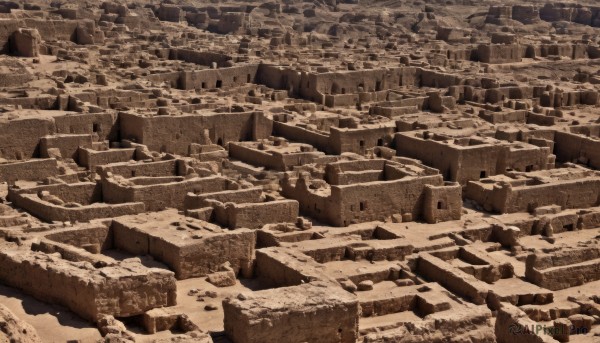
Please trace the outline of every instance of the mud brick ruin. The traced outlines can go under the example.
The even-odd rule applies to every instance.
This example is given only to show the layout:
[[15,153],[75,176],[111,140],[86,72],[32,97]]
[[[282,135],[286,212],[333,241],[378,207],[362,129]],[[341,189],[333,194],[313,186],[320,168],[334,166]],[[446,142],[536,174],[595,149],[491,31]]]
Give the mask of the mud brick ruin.
[[596,0],[313,0],[260,1],[208,0],[0,0],[0,342],[31,343],[45,342],[356,343],[425,343],[600,342],[600,3]]

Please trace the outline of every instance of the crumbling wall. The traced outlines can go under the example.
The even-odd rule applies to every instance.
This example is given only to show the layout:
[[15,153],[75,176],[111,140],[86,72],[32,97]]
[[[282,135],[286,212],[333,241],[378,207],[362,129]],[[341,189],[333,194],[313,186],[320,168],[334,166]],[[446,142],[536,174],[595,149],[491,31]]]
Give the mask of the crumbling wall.
[[92,136],[89,134],[62,134],[58,135],[40,137],[40,156],[43,158],[47,158],[53,155],[50,149],[55,149],[59,151],[62,158],[67,158],[74,159],[77,163],[79,154],[78,151],[80,147],[89,148],[93,147]]
[[35,157],[39,157],[39,138],[43,136],[49,135],[54,133],[54,126],[52,120],[49,118],[44,119],[40,118],[19,118],[19,119],[0,121],[0,156],[10,160],[14,159],[19,160]]
[[309,80],[306,72],[300,72],[279,66],[272,65],[261,63],[258,67],[255,82],[266,86],[273,89],[287,90],[290,96],[297,96],[302,94],[305,99],[316,95],[317,94],[312,94],[309,85]]
[[517,307],[510,304],[502,303],[502,305],[498,311],[498,313],[495,325],[495,335],[498,343],[547,343],[558,342],[548,335],[542,332],[542,333],[535,332],[534,328],[539,327],[537,323],[529,318],[527,314]]
[[181,73],[179,84],[179,88],[184,89],[208,89],[228,87],[237,87],[245,85],[245,84],[254,83],[259,65],[244,65],[225,68],[210,69],[195,71],[185,71]]
[[21,161],[10,163],[6,163],[0,164],[0,182],[4,182],[13,183],[18,180],[35,181],[40,181],[50,177],[54,177],[58,172],[56,159],[34,159],[26,161]]
[[104,250],[113,248],[113,233],[109,226],[103,225],[97,225],[91,224],[86,227],[78,227],[70,229],[68,228],[57,231],[51,232],[45,235],[45,238],[53,241],[58,242],[79,248],[83,248],[87,246],[96,246],[99,248],[99,252]]
[[260,228],[266,224],[273,223],[295,223],[297,219],[299,211],[299,205],[297,200],[278,200],[261,203],[248,203],[225,205],[226,209],[226,213],[228,220],[228,225],[231,229],[245,227],[255,229]]
[[185,12],[178,6],[170,4],[161,4],[156,12],[158,18],[162,21],[176,22],[177,23],[181,21],[185,16]]
[[248,147],[233,142],[229,144],[229,156],[232,158],[237,159],[256,166],[262,166],[273,170],[284,171],[286,170],[286,166],[283,160],[283,156],[274,152],[269,153]]
[[[303,176],[295,180],[295,185],[291,179],[285,179],[281,181],[282,193],[286,198],[296,199],[299,203],[300,207],[300,212],[320,221],[331,223],[335,223],[339,222],[336,213],[339,213],[340,202],[336,203],[334,199],[327,193],[320,194],[310,191],[307,183],[308,181]],[[338,224],[338,226],[342,226],[342,224]]]
[[11,197],[14,205],[47,222],[86,222],[94,219],[105,218],[110,218],[144,212],[145,208],[144,204],[140,202],[136,202],[119,204],[108,204],[100,203],[76,207],[66,207],[49,203],[40,199],[37,195],[31,194],[21,194]]
[[113,179],[104,177],[101,182],[104,201],[108,203],[140,202],[144,203],[146,207],[146,211],[158,211],[167,208],[175,208],[183,210],[185,197],[188,192],[213,192],[226,190],[230,184],[230,180],[217,176],[212,177],[200,178],[194,178],[172,182],[141,185],[122,185],[118,183]]
[[314,83],[311,82],[311,88],[318,93],[325,94],[372,92],[380,91],[386,89],[390,89],[397,88],[401,85],[402,79],[401,75],[403,67],[396,67],[398,68],[362,70],[352,71],[332,72],[316,74]]
[[420,275],[431,281],[438,282],[444,287],[468,299],[476,304],[485,304],[489,290],[489,286],[485,283],[466,273],[459,269],[428,253],[421,253],[417,262],[417,270]]
[[354,222],[362,222],[374,220],[382,220],[393,214],[410,213],[414,219],[419,218],[423,215],[424,205],[424,193],[425,185],[441,186],[444,182],[440,174],[433,176],[422,176],[391,181],[383,181],[341,186],[332,186],[331,198],[334,203],[339,203],[339,212],[333,210],[335,219],[332,224],[338,226],[345,226]]
[[208,200],[212,200],[224,203],[232,202],[233,203],[259,202],[263,190],[259,187],[253,187],[253,188],[207,193],[198,194],[190,193],[186,194],[185,205],[185,209],[196,209],[209,206]]
[[513,170],[525,172],[541,170],[546,170],[548,165],[552,160],[550,154],[550,148],[546,147],[539,147],[531,145],[523,145],[518,144],[511,146],[505,146],[499,153],[496,175],[502,173],[502,171]]
[[11,52],[10,46],[9,42],[11,37],[18,29],[18,28],[23,26],[22,21],[15,19],[8,19],[4,18],[0,23],[0,53],[7,54]]
[[100,151],[84,148],[79,148],[78,153],[78,164],[88,169],[95,172],[96,166],[100,166],[113,163],[135,160],[136,152],[136,148],[120,149],[113,149],[104,151]]
[[357,299],[340,288],[313,283],[298,286],[261,291],[246,295],[243,299],[237,298],[231,298],[223,302],[225,316],[224,323],[226,333],[231,340],[241,343],[253,343],[277,341],[280,337],[293,337],[293,341],[302,342],[329,343],[335,342],[346,343],[355,343],[358,337],[358,323],[359,305]]
[[[394,142],[398,155],[417,159],[421,161],[425,164],[433,167],[439,170],[446,180],[462,182],[459,174],[464,173],[463,169],[459,167],[460,152],[456,149],[436,141],[432,140],[424,140],[413,136],[409,134],[403,134],[399,133],[395,135]],[[480,160],[478,164],[487,169],[492,167]],[[437,151],[437,154],[432,154],[431,151]],[[489,157],[489,154],[484,155]]]
[[555,136],[555,141],[554,152],[558,161],[563,162],[578,162],[586,165],[592,168],[600,169],[600,140],[571,133],[556,131]]
[[586,208],[598,205],[598,197],[600,190],[600,180],[595,178],[583,179],[572,182],[565,181],[547,185],[535,185],[519,187],[513,187],[506,200],[505,205],[501,213],[509,213],[527,211],[533,208],[555,204],[560,205],[563,209],[574,208]]
[[323,133],[311,131],[304,128],[274,120],[273,125],[273,134],[277,136],[283,137],[291,141],[299,142],[309,144],[321,151],[328,153],[333,153],[330,143],[329,135]]
[[22,189],[12,188],[9,189],[9,198],[12,199],[12,197],[21,194],[39,194],[45,191],[57,197],[66,203],[71,202],[86,205],[102,201],[102,189],[100,185],[94,182],[77,182],[79,183],[65,184],[61,184],[41,185],[29,188]]
[[221,113],[196,115],[141,117],[134,114],[124,113],[119,114],[121,129],[121,137],[143,144],[147,145],[150,150],[185,155],[189,154],[189,147],[191,143],[203,144],[201,131],[208,130],[211,141],[219,145],[225,146],[230,141],[256,140],[266,138],[272,134],[271,120],[266,120],[262,112],[237,112],[235,113]]
[[532,211],[536,208],[551,205],[559,205],[564,209],[593,207],[598,205],[600,188],[600,180],[594,176],[580,179],[555,181],[547,183],[512,186],[507,183],[501,183],[497,184],[492,187],[486,187],[485,183],[469,182],[465,190],[465,196],[470,199],[474,200],[482,206],[488,211],[493,211],[497,213],[506,213],[525,212]]
[[462,188],[458,182],[450,185],[438,186],[426,185],[424,190],[423,211],[423,218],[429,223],[434,223],[452,220],[458,220],[461,218],[462,210]]
[[194,63],[200,65],[207,66],[211,67],[213,63],[216,63],[217,67],[224,67],[226,62],[232,59],[232,57],[226,54],[221,53],[212,51],[201,51],[189,49],[179,48],[172,48],[169,54],[169,58],[172,59],[181,60],[190,63]]
[[526,261],[526,265],[525,276],[527,280],[539,286],[552,290],[558,290],[576,286],[595,281],[600,279],[600,250],[594,246],[589,246],[576,249],[565,249],[553,252],[545,253],[540,252],[528,255]]
[[178,160],[165,160],[167,161],[162,161],[139,163],[114,163],[107,165],[98,167],[102,174],[111,173],[114,175],[119,175],[126,178],[139,177],[159,177],[178,176],[178,167],[177,169]]
[[24,18],[25,25],[29,28],[33,28],[38,30],[41,36],[44,41],[55,41],[59,40],[68,41],[79,43],[78,36],[78,28],[82,28],[89,33],[94,33],[96,29],[94,20],[52,20],[32,18]]
[[496,64],[501,63],[506,63],[521,62],[523,55],[523,50],[521,46],[517,44],[480,44],[477,49],[477,60],[481,62],[488,63]]
[[88,113],[84,114],[72,114],[54,117],[54,121],[56,129],[56,133],[61,134],[91,134],[93,133],[98,136],[98,141],[102,141],[106,140],[113,141],[118,141],[118,131],[115,117],[109,113]]
[[114,220],[111,228],[114,236],[114,247],[136,255],[149,255],[166,264],[174,271],[177,278],[182,279],[204,276],[215,271],[224,263],[229,262],[236,274],[243,270],[248,270],[253,259],[254,248],[256,240],[256,232],[246,229],[238,229],[234,231],[226,231],[214,234],[205,232],[199,238],[182,241],[178,241],[165,236],[161,236],[159,232],[153,232],[132,226],[118,220]]
[[113,266],[97,269],[89,265],[63,260],[55,256],[37,252],[2,249],[0,253],[0,279],[7,285],[17,288],[42,301],[63,305],[87,320],[95,321],[105,314],[121,317],[135,316],[155,307],[176,305],[176,284],[172,272],[158,269],[149,269],[136,262],[122,263],[127,267]]
[[371,149],[377,146],[383,146],[384,142],[388,141],[387,138],[392,136],[395,131],[395,123],[391,123],[386,127],[374,127],[354,129],[343,129],[331,127],[330,136],[327,152],[333,154],[340,154],[346,152],[351,152],[360,154],[364,154],[367,149]]

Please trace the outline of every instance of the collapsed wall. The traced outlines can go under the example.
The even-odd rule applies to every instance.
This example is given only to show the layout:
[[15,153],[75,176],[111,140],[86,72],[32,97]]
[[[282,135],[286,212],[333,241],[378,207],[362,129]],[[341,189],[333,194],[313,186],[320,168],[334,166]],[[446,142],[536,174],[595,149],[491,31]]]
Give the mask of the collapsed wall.
[[89,263],[64,260],[59,256],[39,252],[16,249],[5,243],[4,248],[0,254],[0,278],[3,283],[19,289],[40,300],[63,305],[87,320],[95,321],[105,314],[117,317],[127,317],[141,314],[150,309],[157,307],[176,305],[176,287],[173,272],[147,268],[135,261],[125,261],[118,265],[97,268]]
[[587,283],[593,281],[600,280],[600,250],[593,244],[576,248],[563,248],[557,251],[549,252],[539,252],[528,255],[526,261],[525,277],[531,282],[542,287],[552,290],[559,290]]

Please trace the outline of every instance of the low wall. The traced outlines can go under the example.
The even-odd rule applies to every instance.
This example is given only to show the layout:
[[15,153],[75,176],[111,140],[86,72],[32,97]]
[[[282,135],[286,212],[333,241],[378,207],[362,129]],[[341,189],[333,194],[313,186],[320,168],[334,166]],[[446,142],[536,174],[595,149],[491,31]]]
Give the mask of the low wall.
[[[110,172],[115,175],[119,175],[126,178],[137,177],[151,177],[174,176],[178,175],[177,172],[177,160],[169,160],[163,161],[141,163],[116,163],[98,168],[103,173]],[[128,152],[131,149],[127,149]]]
[[461,270],[448,264],[442,260],[427,253],[421,253],[417,263],[417,269],[419,274],[428,280],[439,283],[444,287],[455,293],[465,297],[478,305],[485,304],[489,288],[484,282],[478,280],[473,276],[464,272]]
[[115,204],[96,203],[91,205],[69,208],[53,204],[42,200],[35,194],[20,194],[11,198],[15,205],[25,210],[36,217],[47,222],[51,222],[58,221],[63,222],[67,221],[76,222],[87,222],[95,219],[116,217],[144,212],[145,208],[144,203],[138,202]]
[[211,205],[205,201],[209,199],[223,203],[229,203],[227,202],[235,203],[258,202],[262,193],[262,188],[258,187],[254,187],[252,188],[219,192],[198,194],[188,193],[186,196],[184,202],[184,206],[186,210],[193,209],[197,209],[209,206]]
[[590,167],[596,169],[600,169],[600,140],[575,134],[558,131],[555,134],[555,141],[554,152],[558,162],[579,162],[585,164]]
[[126,268],[119,266],[113,266],[96,269],[90,265],[84,266],[80,263],[66,261],[55,256],[38,252],[1,249],[0,254],[0,279],[4,284],[19,289],[41,301],[63,305],[83,318],[94,322],[104,314],[120,317],[128,317],[142,314],[146,311],[158,307],[176,305],[176,283],[172,272],[159,269],[149,269],[138,263],[128,263]]
[[261,203],[253,203],[235,204],[232,206],[226,206],[226,211],[229,223],[231,229],[244,227],[253,229],[260,228],[266,224],[273,223],[296,223],[299,211],[299,203],[295,200],[279,200]]
[[136,150],[135,148],[123,149],[114,149],[103,151],[98,151],[91,149],[84,148],[80,148],[78,152],[79,160],[79,165],[85,167],[89,170],[95,170],[95,166],[104,165],[112,163],[125,162],[135,159]]
[[527,255],[525,275],[527,280],[539,286],[552,290],[559,290],[584,284],[593,281],[600,280],[600,249],[594,246],[576,249],[569,249],[548,253],[539,253]]
[[8,163],[0,164],[0,182],[4,182],[13,183],[18,180],[33,181],[38,181],[43,180],[49,177],[54,177],[58,172],[56,159],[32,159],[32,160],[12,162]]
[[269,169],[281,171],[285,171],[286,167],[281,154],[269,153],[255,149],[246,147],[238,143],[231,142],[229,145],[229,157],[257,166],[261,166]]
[[291,141],[299,142],[309,144],[321,151],[329,153],[333,153],[330,146],[329,135],[312,131],[299,127],[295,126],[292,124],[287,124],[282,122],[274,121],[273,124],[273,133],[274,135],[283,137]]
[[59,184],[43,185],[30,188],[19,189],[13,188],[9,188],[8,198],[18,206],[19,197],[17,195],[29,194],[36,195],[40,192],[47,191],[52,195],[56,196],[66,203],[71,202],[77,203],[83,205],[88,205],[102,201],[102,190],[99,184],[92,182],[77,182],[79,183],[65,184]]
[[77,162],[79,156],[78,149],[81,147],[88,148],[92,148],[92,136],[89,134],[79,134],[77,135],[59,135],[43,137],[40,138],[40,153],[41,157],[46,158],[51,156],[49,149],[57,149],[60,151],[62,158],[71,158]]
[[103,178],[102,183],[102,187],[104,200],[108,203],[141,202],[145,204],[147,211],[159,211],[168,208],[175,208],[183,211],[186,195],[190,192],[197,193],[214,192],[226,190],[231,182],[228,179],[216,176],[213,177],[187,179],[179,182],[172,182],[160,184],[144,185],[121,185],[114,180],[109,178]]
[[243,299],[233,298],[223,301],[225,333],[233,342],[241,343],[275,342],[281,337],[288,337],[295,342],[328,343],[334,342],[343,343],[356,343],[358,336],[358,324],[360,309],[358,301],[355,297],[335,285],[323,284],[307,284],[299,286],[260,291],[249,294]]
[[223,263],[228,262],[236,273],[247,268],[251,261],[256,240],[255,232],[245,229],[241,229],[219,233],[211,233],[203,232],[202,237],[182,242],[161,235],[155,231],[151,232],[135,227],[131,227],[116,220],[112,224],[115,248],[120,249],[135,255],[149,255],[166,264],[174,271],[177,279],[184,279],[204,276],[217,270]]

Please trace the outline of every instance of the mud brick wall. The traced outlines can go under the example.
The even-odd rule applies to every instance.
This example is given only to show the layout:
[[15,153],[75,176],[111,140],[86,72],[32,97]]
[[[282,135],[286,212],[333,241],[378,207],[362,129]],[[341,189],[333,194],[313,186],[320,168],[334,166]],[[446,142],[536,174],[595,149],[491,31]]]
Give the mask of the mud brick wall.
[[0,278],[6,284],[22,290],[26,293],[40,300],[65,306],[83,318],[93,321],[97,320],[101,314],[109,314],[118,317],[127,317],[141,314],[150,309],[157,307],[175,305],[176,297],[176,289],[175,280],[172,272],[162,270],[145,268],[139,264],[130,266],[126,269],[119,267],[108,267],[96,269],[90,265],[84,268],[77,263],[64,260],[53,256],[35,252],[9,251],[3,250],[0,254]]
[[555,147],[554,152],[558,161],[563,162],[571,162],[580,161],[592,168],[600,169],[600,141],[587,137],[565,132],[557,131],[555,134]]
[[360,222],[375,220],[380,220],[395,213],[411,213],[415,219],[423,216],[423,198],[425,185],[439,186],[444,184],[441,175],[425,176],[392,181],[384,181],[342,186],[332,186],[331,191],[332,202],[339,205],[330,207],[335,219],[332,224],[339,226],[345,226],[353,221]]
[[60,135],[57,135],[40,138],[40,157],[45,158],[52,156],[48,149],[57,149],[60,151],[62,158],[70,158],[77,161],[79,155],[78,152],[79,147],[90,148],[92,147],[92,135],[88,134],[64,134]]
[[[178,87],[182,89],[210,89],[215,88],[238,87],[249,83],[253,83],[256,78],[256,74],[258,69],[258,65],[247,65],[243,66],[214,69],[209,69],[196,71],[182,72],[180,76]],[[182,54],[180,49],[178,54],[178,55]],[[224,61],[217,62],[217,64],[222,63]],[[192,53],[200,53],[198,52],[192,51]],[[211,62],[207,62],[209,66]]]
[[165,116],[147,117],[140,117],[135,115],[122,113],[119,115],[121,127],[121,138],[132,139],[136,142],[147,145],[149,149],[155,151],[175,153],[185,155],[189,154],[189,147],[191,143],[203,144],[201,132],[208,129],[210,138],[213,143],[223,146],[231,141],[256,140],[269,137],[272,132],[271,121],[265,118],[263,112],[242,112],[238,113],[222,113],[202,115],[184,115],[176,117]]
[[229,144],[229,156],[235,159],[237,159],[256,166],[262,166],[270,169],[282,171],[286,170],[284,162],[281,154],[271,153],[264,152],[253,148],[250,148],[233,142]]
[[235,204],[232,206],[226,206],[227,223],[230,228],[242,228],[242,227],[254,229],[261,228],[263,225],[271,223],[295,223],[297,219],[299,211],[299,205],[297,200],[279,200],[262,203],[251,203]]
[[101,113],[91,114],[75,115],[72,114],[68,115],[54,117],[56,133],[61,134],[86,134],[95,133],[98,137],[99,141],[109,140],[114,141],[118,140],[118,130],[116,124],[116,117],[109,113]]
[[125,215],[135,214],[144,212],[145,208],[144,204],[140,202],[117,204],[105,204],[103,203],[70,208],[52,204],[42,200],[36,194],[20,194],[12,197],[14,205],[24,209],[33,215],[47,222],[52,222],[56,221],[63,222],[67,221],[76,222],[76,221],[83,222],[101,218],[110,218]]
[[218,234],[202,234],[200,238],[186,242],[173,241],[136,227],[131,227],[116,220],[112,224],[115,247],[136,255],[149,255],[166,264],[174,271],[177,278],[182,279],[204,276],[217,270],[222,263],[229,262],[236,273],[240,272],[243,268],[247,268],[252,259],[256,238],[255,232],[247,229],[240,229],[233,231],[229,231]]
[[135,159],[136,152],[136,148],[122,149],[118,149],[102,151],[92,150],[93,149],[80,148],[78,151],[78,160],[80,165],[94,171],[96,166],[108,164],[112,163],[125,162],[130,161]]
[[330,146],[330,140],[329,135],[325,134],[322,132],[316,132],[292,125],[277,121],[273,121],[273,133],[274,135],[283,137],[289,140],[309,144],[321,151],[328,153],[334,152]]
[[25,159],[35,157],[39,157],[39,137],[45,136],[54,133],[54,126],[51,119],[18,119],[9,121],[0,121],[0,156],[7,159]]
[[258,187],[251,188],[211,193],[194,194],[190,193],[187,194],[184,202],[185,204],[185,209],[197,209],[212,205],[206,200],[212,200],[224,203],[230,202],[235,203],[258,202],[260,201],[260,197],[262,193],[262,189]]
[[526,271],[525,275],[528,281],[545,288],[552,290],[559,290],[579,285],[600,279],[600,250],[596,247],[586,247],[575,250],[571,249],[544,254],[545,253],[530,254],[526,260]]
[[488,287],[486,283],[478,280],[473,276],[464,272],[457,268],[450,265],[442,260],[427,253],[421,253],[417,263],[417,269],[420,275],[431,281],[438,282],[443,286],[449,289],[453,292],[461,295],[469,299],[476,304],[484,304],[486,300],[488,292]]
[[17,180],[38,181],[46,178],[55,176],[57,173],[57,161],[54,159],[35,159],[26,161],[0,164],[0,182],[5,182],[12,183]]
[[358,337],[358,321],[359,307],[358,300],[339,288],[311,284],[256,292],[248,296],[245,300],[231,299],[223,302],[225,317],[224,321],[225,331],[230,339],[238,343],[253,343],[277,341],[281,337],[292,337],[295,342],[333,343],[355,343]]
[[116,163],[109,166],[103,166],[99,168],[103,172],[110,172],[115,175],[119,175],[126,178],[139,177],[159,177],[178,176],[177,160],[169,160],[165,161],[161,161],[144,163],[129,164],[131,163]]

